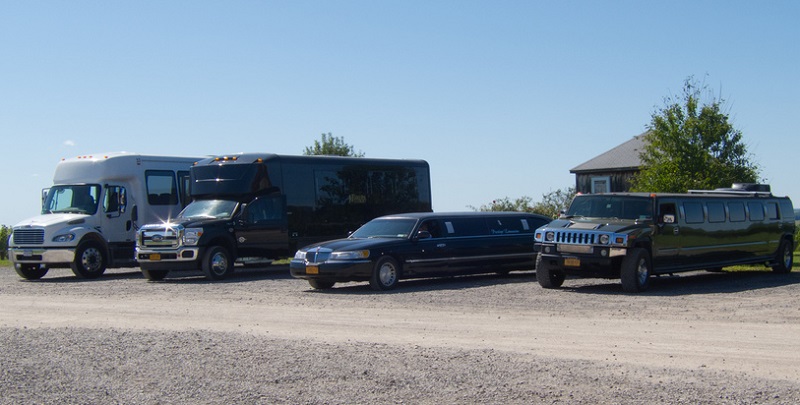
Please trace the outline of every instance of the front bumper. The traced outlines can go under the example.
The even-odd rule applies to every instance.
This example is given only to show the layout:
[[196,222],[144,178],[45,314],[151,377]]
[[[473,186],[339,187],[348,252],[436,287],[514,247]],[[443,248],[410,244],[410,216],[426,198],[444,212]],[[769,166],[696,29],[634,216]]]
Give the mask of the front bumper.
[[70,263],[74,260],[76,247],[54,248],[37,247],[33,248],[15,247],[8,248],[8,257],[13,264],[43,264],[47,265],[66,264]]
[[136,258],[141,268],[148,270],[195,270],[199,268],[200,259],[202,255],[201,247],[196,246],[190,247],[183,247],[176,249],[156,249],[136,248]]
[[293,259],[290,263],[290,272],[293,277],[301,279],[321,279],[339,282],[354,281],[369,281],[373,267],[372,261],[365,259],[366,260],[329,261],[318,263],[308,262],[305,260]]

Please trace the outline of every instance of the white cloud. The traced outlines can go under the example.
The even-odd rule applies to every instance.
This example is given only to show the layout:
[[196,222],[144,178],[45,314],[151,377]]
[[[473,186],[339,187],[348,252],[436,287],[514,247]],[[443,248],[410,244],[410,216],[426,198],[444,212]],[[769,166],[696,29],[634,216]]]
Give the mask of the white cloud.
[[68,147],[74,147],[76,145],[75,141],[71,140],[65,140],[63,144]]

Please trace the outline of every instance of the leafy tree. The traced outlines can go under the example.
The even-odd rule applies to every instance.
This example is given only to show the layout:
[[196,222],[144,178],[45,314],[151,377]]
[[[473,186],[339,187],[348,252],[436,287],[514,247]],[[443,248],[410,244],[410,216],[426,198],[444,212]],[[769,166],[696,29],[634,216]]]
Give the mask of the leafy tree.
[[4,260],[8,259],[7,252],[8,246],[8,239],[11,233],[11,228],[4,225],[0,225],[0,260]]
[[306,147],[303,153],[305,155],[328,155],[341,156],[364,157],[364,153],[360,151],[359,152],[355,152],[353,147],[345,143],[343,137],[334,137],[330,132],[321,134],[321,140],[315,140],[313,147]]
[[507,211],[530,212],[540,214],[552,218],[556,218],[562,210],[567,208],[569,204],[575,196],[575,187],[569,187],[565,189],[561,189],[542,195],[542,202],[532,203],[533,199],[528,196],[523,196],[513,200],[507,197],[492,201],[492,203],[484,205],[478,208],[471,207],[472,209],[480,211]]
[[654,112],[645,137],[645,146],[640,155],[643,165],[642,170],[632,179],[631,190],[636,191],[685,192],[690,189],[711,189],[730,186],[737,182],[758,182],[759,167],[751,161],[740,130],[735,129],[729,121],[728,114],[722,111],[723,100],[711,96],[711,101],[701,105],[701,94],[708,88],[699,85],[690,77],[685,80],[682,95],[665,98],[665,106]]

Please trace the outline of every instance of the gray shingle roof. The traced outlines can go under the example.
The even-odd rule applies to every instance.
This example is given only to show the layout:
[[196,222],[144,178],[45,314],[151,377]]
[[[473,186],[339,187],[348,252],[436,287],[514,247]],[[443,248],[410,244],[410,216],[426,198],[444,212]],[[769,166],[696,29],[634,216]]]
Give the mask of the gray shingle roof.
[[620,170],[622,169],[635,170],[641,166],[640,153],[643,149],[645,132],[636,136],[620,145],[577,166],[570,170],[571,173],[584,172],[611,170]]

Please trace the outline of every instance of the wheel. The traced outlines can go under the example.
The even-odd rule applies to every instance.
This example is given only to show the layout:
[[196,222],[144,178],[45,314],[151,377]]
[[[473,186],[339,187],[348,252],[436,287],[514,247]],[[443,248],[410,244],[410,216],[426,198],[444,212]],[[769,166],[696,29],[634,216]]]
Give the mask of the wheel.
[[547,262],[543,260],[541,255],[537,255],[535,269],[537,281],[544,288],[553,289],[561,287],[565,279],[565,276],[563,272],[553,267]]
[[335,285],[335,281],[325,280],[313,279],[309,279],[308,281],[311,287],[315,289],[330,289]]
[[213,246],[205,253],[202,265],[202,269],[208,279],[213,280],[221,280],[228,276],[232,272],[233,266],[233,261],[227,250],[221,246]]
[[640,248],[632,248],[623,260],[621,265],[620,274],[623,290],[627,292],[640,292],[646,290],[648,286],[651,269],[651,262],[647,250]]
[[788,273],[792,270],[793,264],[793,243],[787,239],[782,240],[776,255],[775,263],[772,267],[773,272],[783,274]]
[[390,290],[396,287],[397,283],[398,283],[400,270],[398,263],[391,257],[386,256],[379,259],[375,265],[370,280],[370,285],[373,290],[381,291]]
[[38,265],[34,264],[19,264],[15,266],[16,273],[23,278],[30,280],[36,280],[41,278],[48,272],[48,268],[42,268]]
[[170,271],[166,270],[151,270],[141,269],[142,272],[145,278],[150,281],[159,281],[164,279],[168,273]]
[[105,251],[97,242],[86,242],[78,246],[74,260],[71,264],[71,268],[74,274],[79,278],[90,279],[98,278],[105,272],[107,263],[105,255]]

